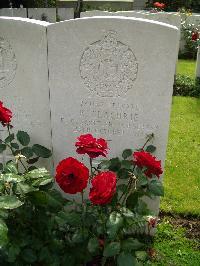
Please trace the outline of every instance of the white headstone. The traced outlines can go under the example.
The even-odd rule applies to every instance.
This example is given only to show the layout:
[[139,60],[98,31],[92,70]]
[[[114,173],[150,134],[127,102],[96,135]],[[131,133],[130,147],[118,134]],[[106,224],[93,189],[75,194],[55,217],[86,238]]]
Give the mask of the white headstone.
[[[169,25],[148,20],[119,17],[95,17],[93,18],[78,19],[49,25],[47,29],[48,45],[49,80],[51,105],[52,135],[55,165],[62,159],[68,156],[77,156],[74,145],[77,136],[86,133],[91,133],[97,137],[102,137],[108,140],[110,148],[110,156],[119,156],[126,147],[136,149],[142,146],[146,140],[148,135],[154,133],[155,137],[153,142],[157,147],[157,155],[162,161],[163,167],[165,158],[173,85],[175,66],[177,56],[178,28]],[[158,200],[151,205],[153,210],[158,211]]]
[[198,47],[197,55],[196,66],[196,77],[199,78],[200,78],[200,47]]
[[56,8],[28,8],[28,18],[33,19],[44,21],[47,21],[52,23],[56,22]]
[[72,19],[74,18],[74,9],[72,8],[58,8],[57,10],[58,20],[61,21]]
[[26,18],[27,16],[27,12],[26,8],[4,8],[0,9],[0,16],[18,17]]
[[29,133],[33,143],[37,143],[45,146],[51,148],[51,135],[50,116],[49,97],[48,80],[47,57],[47,45],[46,28],[49,23],[26,19],[2,17],[0,20],[0,99],[4,104],[7,107],[12,110],[14,116],[12,120],[13,128],[14,131],[21,130],[27,131]]

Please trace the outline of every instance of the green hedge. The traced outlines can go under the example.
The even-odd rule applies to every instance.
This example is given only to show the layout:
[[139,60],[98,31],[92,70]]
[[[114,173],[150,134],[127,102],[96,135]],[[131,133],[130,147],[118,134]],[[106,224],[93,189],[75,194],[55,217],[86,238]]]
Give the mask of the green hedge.
[[174,96],[185,96],[196,97],[200,97],[200,78],[192,79],[191,77],[183,75],[178,75],[180,74],[176,75],[174,84],[173,93]]

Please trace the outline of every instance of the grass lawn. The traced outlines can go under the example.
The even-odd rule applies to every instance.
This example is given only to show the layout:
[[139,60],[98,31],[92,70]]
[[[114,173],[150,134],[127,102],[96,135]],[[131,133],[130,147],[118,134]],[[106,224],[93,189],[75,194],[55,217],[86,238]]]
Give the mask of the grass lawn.
[[165,196],[161,201],[161,210],[168,212],[184,214],[200,215],[200,99],[187,97],[175,96],[173,99],[170,128],[166,162],[165,169],[164,185],[165,187]]
[[178,62],[177,66],[177,70],[176,73],[179,74],[191,77],[191,78],[195,78],[196,61],[194,60],[187,60],[179,59]]
[[182,265],[196,266],[200,265],[200,255],[198,250],[199,246],[198,240],[191,238],[186,237],[186,232],[185,228],[179,227],[172,225],[170,220],[164,219],[160,225],[158,225],[154,243],[153,247],[155,250],[155,257],[152,262],[148,263],[144,265],[161,266],[184,266]]

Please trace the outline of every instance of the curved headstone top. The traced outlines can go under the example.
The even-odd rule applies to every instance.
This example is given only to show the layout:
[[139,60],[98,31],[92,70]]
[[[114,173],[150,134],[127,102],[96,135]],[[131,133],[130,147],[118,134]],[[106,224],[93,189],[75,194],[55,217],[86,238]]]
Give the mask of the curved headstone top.
[[39,20],[26,18],[18,17],[14,17],[0,16],[0,19],[7,20],[12,22],[13,21],[17,21],[31,23],[36,25],[47,26],[51,24],[51,23],[45,21],[41,21]]
[[112,12],[95,10],[93,11],[91,11],[81,12],[81,17],[85,17],[102,16],[119,16],[132,17],[141,18],[158,21],[166,23],[178,27],[178,29],[180,29],[181,23],[181,16],[177,13],[158,12],[154,13],[143,11],[124,11]]
[[[35,143],[39,143],[50,148],[52,147],[51,138],[50,112],[49,99],[48,77],[47,58],[47,40],[46,29],[49,23],[45,22],[21,18],[0,17],[0,100],[4,102],[5,106],[12,110],[13,114],[12,124],[14,132],[20,129],[28,132],[34,144]],[[51,169],[52,165],[49,160],[49,164],[42,164]],[[1,130],[0,134],[5,134]]]

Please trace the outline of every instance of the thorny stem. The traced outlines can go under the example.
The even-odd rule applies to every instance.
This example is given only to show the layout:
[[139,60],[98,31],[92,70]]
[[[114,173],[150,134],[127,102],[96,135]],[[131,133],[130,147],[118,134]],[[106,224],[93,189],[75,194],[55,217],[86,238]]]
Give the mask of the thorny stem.
[[83,210],[82,215],[82,232],[84,232],[85,225],[84,220],[85,212],[84,199],[84,193],[82,190],[81,194],[82,206],[82,212]]
[[93,169],[92,162],[92,158],[89,159],[90,165],[90,172],[91,170],[90,181],[92,179],[93,175]]
[[142,147],[142,151],[143,150],[149,141],[153,139],[154,135],[153,133],[149,135],[147,140]]

